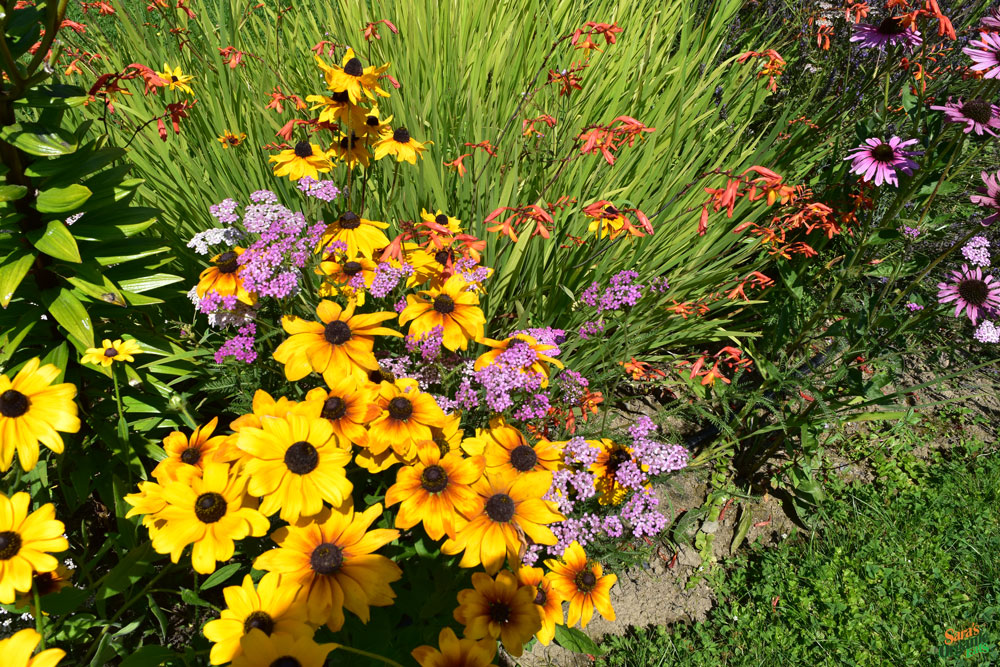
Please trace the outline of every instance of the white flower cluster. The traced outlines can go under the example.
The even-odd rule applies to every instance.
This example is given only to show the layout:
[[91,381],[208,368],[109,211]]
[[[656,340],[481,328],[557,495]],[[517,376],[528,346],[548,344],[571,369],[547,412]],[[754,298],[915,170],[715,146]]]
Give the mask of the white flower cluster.
[[242,238],[243,234],[241,231],[233,227],[224,227],[220,228],[211,228],[196,234],[187,244],[188,247],[194,248],[197,253],[203,255],[207,255],[212,252],[209,246],[224,245],[231,248],[234,245]]

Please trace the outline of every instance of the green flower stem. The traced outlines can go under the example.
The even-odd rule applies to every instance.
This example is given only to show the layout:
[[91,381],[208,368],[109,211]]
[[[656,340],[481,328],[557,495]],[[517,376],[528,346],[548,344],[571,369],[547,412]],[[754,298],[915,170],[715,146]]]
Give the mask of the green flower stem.
[[[127,423],[125,418],[120,393],[119,383],[117,376],[118,374],[113,364],[111,370],[115,394],[115,399],[120,423],[125,423],[127,428]],[[129,484],[131,485],[132,481],[131,458],[132,453],[130,443],[126,432],[126,436],[124,444],[124,449],[126,456],[126,467],[128,472]]]
[[344,651],[367,657],[371,659],[380,661],[383,663],[392,667],[403,667],[400,663],[380,655],[352,647],[338,644],[336,650]]
[[36,624],[36,630],[41,637],[40,648],[43,652],[46,648],[46,642],[45,638],[43,614],[40,605],[40,596],[37,584],[34,580],[32,586],[34,602],[34,613]]

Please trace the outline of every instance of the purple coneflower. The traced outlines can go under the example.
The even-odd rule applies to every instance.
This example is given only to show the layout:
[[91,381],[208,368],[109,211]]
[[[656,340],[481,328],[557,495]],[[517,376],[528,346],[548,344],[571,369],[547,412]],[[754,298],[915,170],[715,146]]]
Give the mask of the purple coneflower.
[[963,264],[960,270],[952,271],[950,283],[946,282],[939,283],[938,303],[956,302],[955,317],[959,317],[964,309],[974,326],[982,309],[995,309],[1000,306],[1000,285],[993,276],[988,275],[984,278],[981,268],[970,269],[967,264]]
[[854,25],[854,32],[849,41],[854,42],[861,42],[861,47],[883,49],[887,46],[903,45],[912,48],[922,45],[922,38],[919,32],[911,26],[904,26],[899,16],[890,16],[882,20],[878,25],[858,24]]
[[916,139],[904,141],[898,137],[894,136],[887,142],[879,138],[870,138],[865,140],[865,144],[856,148],[844,160],[852,160],[851,172],[862,176],[863,181],[874,181],[876,186],[880,186],[885,182],[898,187],[897,169],[909,175],[919,166],[911,157],[923,152],[903,150],[908,146],[917,143]]
[[1000,217],[1000,182],[997,180],[1000,176],[1000,172],[995,176],[983,171],[981,177],[986,187],[976,188],[982,194],[970,196],[971,202],[983,206],[989,207],[994,209],[993,213],[982,220],[981,224],[987,227]]
[[963,52],[975,61],[971,68],[974,71],[983,71],[985,79],[997,78],[1000,74],[1000,35],[985,32],[980,34],[981,40],[970,40],[970,47],[963,48]]
[[944,111],[949,122],[965,124],[964,133],[974,131],[978,136],[987,133],[993,136],[997,136],[992,128],[1000,128],[1000,107],[980,98],[975,98],[964,102],[960,98],[957,103],[949,102],[942,106],[930,106],[931,109]]
[[990,10],[988,14],[981,20],[984,27],[994,29],[1000,29],[1000,8],[995,8]]

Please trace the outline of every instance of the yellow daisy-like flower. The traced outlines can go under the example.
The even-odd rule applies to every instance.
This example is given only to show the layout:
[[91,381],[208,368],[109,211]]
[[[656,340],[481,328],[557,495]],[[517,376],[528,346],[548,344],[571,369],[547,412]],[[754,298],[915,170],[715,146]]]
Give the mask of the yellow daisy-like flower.
[[376,250],[384,248],[389,245],[389,240],[382,230],[388,228],[388,224],[384,222],[369,220],[362,218],[352,211],[344,211],[337,220],[326,228],[317,249],[317,254],[324,254],[333,243],[340,241],[346,245],[345,255],[349,257],[355,257],[359,254],[368,259],[372,259]]
[[553,588],[550,575],[545,575],[542,568],[522,566],[517,572],[518,582],[522,585],[532,586],[535,591],[534,603],[537,607],[541,617],[542,627],[536,634],[537,639],[544,645],[548,645],[554,637],[555,631],[555,625],[564,625],[564,618],[562,605],[563,599],[557,590]]
[[282,151],[278,154],[269,157],[269,162],[275,163],[273,170],[276,177],[288,176],[290,180],[296,181],[305,176],[309,176],[314,179],[318,179],[320,173],[326,173],[332,169],[332,165],[326,152],[317,145],[306,141],[299,141],[294,148]]
[[594,233],[596,237],[602,239],[610,236],[611,239],[615,239],[626,227],[626,225],[631,226],[622,214],[612,204],[608,204],[603,207],[604,216],[597,218],[592,218],[588,226],[588,232]]
[[381,118],[378,104],[374,104],[371,109],[361,114],[360,123],[355,122],[352,117],[351,129],[359,136],[364,136],[370,141],[384,137],[392,131],[389,125],[393,118],[392,114],[385,118]]
[[359,306],[364,306],[366,290],[370,288],[375,278],[376,263],[370,259],[359,257],[353,260],[323,261],[315,271],[317,274],[326,276],[319,289],[319,295],[325,297],[336,296],[340,293],[349,300]]
[[308,95],[305,100],[314,104],[309,110],[321,110],[318,119],[321,123],[339,124],[351,128],[363,126],[365,119],[364,110],[355,104],[351,104],[348,94],[344,92],[334,92],[330,96],[320,95]]
[[367,382],[362,386],[352,375],[347,375],[332,384],[329,390],[317,387],[307,393],[305,399],[296,409],[296,413],[309,417],[326,419],[331,425],[334,433],[340,438],[342,447],[349,449],[352,443],[363,447],[367,440],[367,425],[381,414],[381,410],[376,402],[377,392]]
[[542,440],[533,446],[529,445],[524,435],[517,429],[507,425],[500,420],[495,420],[490,429],[486,430],[482,437],[485,444],[484,450],[487,468],[491,474],[516,474],[534,471],[556,471],[562,463],[562,445],[558,443]]
[[29,512],[30,498],[29,493],[19,492],[10,497],[0,493],[0,604],[14,603],[18,592],[24,593],[31,590],[33,573],[54,572],[60,563],[50,553],[68,550],[68,541],[64,536],[65,525],[55,518],[55,506],[49,502],[33,512]]
[[629,489],[618,482],[616,476],[618,469],[627,462],[633,460],[632,450],[628,447],[614,442],[606,438],[597,441],[586,441],[592,446],[599,449],[598,457],[589,468],[595,479],[595,485],[600,505],[619,505],[624,501],[629,493]]
[[0,640],[0,656],[3,656],[3,667],[55,667],[65,655],[65,651],[57,648],[47,649],[36,655],[32,656],[42,637],[36,630],[28,628],[22,630],[7,638]]
[[547,472],[533,472],[515,476],[494,476],[487,474],[473,486],[478,495],[474,511],[464,516],[470,522],[460,529],[455,538],[447,540],[442,546],[442,552],[449,555],[464,551],[459,567],[473,567],[481,563],[489,574],[497,573],[507,557],[514,566],[520,563],[526,545],[525,535],[536,544],[551,545],[557,543],[557,538],[546,525],[565,520],[553,503],[542,499],[551,486],[552,474]]
[[270,525],[268,519],[256,509],[256,501],[247,497],[245,491],[246,479],[231,473],[230,466],[224,463],[210,462],[205,466],[203,478],[192,477],[188,482],[171,482],[163,488],[164,507],[156,516],[164,523],[152,538],[152,546],[157,553],[170,554],[172,562],[177,563],[187,545],[193,544],[192,563],[195,572],[209,574],[215,571],[217,562],[230,560],[235,552],[235,542],[249,536],[263,536]]
[[300,587],[282,581],[280,576],[274,573],[267,573],[260,580],[256,588],[250,575],[245,575],[241,585],[226,587],[223,592],[227,607],[221,613],[220,618],[209,622],[203,628],[204,635],[214,644],[210,653],[210,665],[220,665],[230,662],[242,654],[241,640],[255,628],[268,636],[277,633],[287,634],[295,639],[313,636],[313,629],[308,623],[305,605],[296,599]]
[[[19,594],[14,603],[15,608],[27,608],[31,614],[36,614],[33,595],[34,589],[38,591],[40,598],[57,593],[67,587],[71,586],[72,570],[60,563],[54,572],[32,572],[32,584],[29,590]],[[47,616],[47,612],[42,611]]]
[[241,652],[232,663],[232,667],[325,667],[329,653],[337,648],[336,643],[317,644],[311,636],[296,637],[292,635],[277,632],[269,636],[260,630],[253,627],[240,641]]
[[152,472],[153,477],[162,484],[171,481],[186,479],[192,476],[201,476],[207,462],[217,460],[229,460],[220,458],[218,454],[226,454],[221,450],[228,436],[222,435],[212,436],[218,423],[218,418],[213,418],[209,423],[199,427],[189,436],[185,436],[183,432],[173,431],[163,439],[163,447],[168,457],[159,462]]
[[426,335],[436,327],[443,327],[443,346],[452,351],[467,349],[468,342],[482,337],[485,329],[485,315],[479,307],[479,297],[472,291],[467,290],[468,284],[460,275],[453,275],[439,288],[432,288],[407,297],[407,306],[399,315],[400,325],[410,322],[409,332],[411,336],[418,339]]
[[464,432],[460,427],[461,423],[461,415],[457,412],[446,415],[443,425],[439,427],[432,426],[431,429],[433,442],[438,445],[442,457],[452,452],[454,452],[463,457],[465,453],[462,447]]
[[370,163],[370,154],[368,148],[368,143],[366,139],[355,134],[352,129],[350,135],[342,134],[334,145],[330,148],[330,154],[347,163],[348,167],[352,169],[359,164],[363,167],[368,167]]
[[479,342],[493,349],[479,356],[474,365],[474,370],[478,371],[495,362],[501,354],[512,347],[525,345],[534,351],[536,358],[531,364],[522,368],[520,372],[531,372],[543,375],[542,389],[547,386],[550,373],[550,364],[563,369],[563,364],[555,358],[543,354],[556,347],[540,343],[534,338],[527,334],[519,333],[500,341],[480,337]]
[[316,311],[321,323],[287,315],[282,318],[283,329],[292,335],[278,346],[274,353],[274,358],[285,366],[285,377],[290,381],[297,381],[312,372],[321,373],[328,385],[334,385],[344,374],[353,374],[358,380],[365,380],[368,372],[379,368],[373,352],[375,336],[403,336],[399,332],[379,325],[383,322],[396,317],[396,313],[387,311],[355,315],[355,306],[349,303],[346,309],[328,299],[319,303]]
[[137,341],[117,339],[113,341],[104,338],[101,348],[88,348],[81,359],[81,363],[88,363],[105,367],[111,366],[115,361],[134,362],[134,355],[142,353],[141,347]]
[[310,624],[326,624],[333,632],[342,629],[345,619],[343,609],[347,608],[365,623],[370,619],[370,606],[390,606],[396,596],[389,584],[401,578],[401,570],[392,560],[372,552],[399,537],[399,531],[388,529],[367,530],[382,513],[382,506],[377,504],[358,514],[351,508],[333,513],[328,507],[318,517],[278,529],[271,536],[278,546],[257,556],[253,568],[280,573],[283,581],[300,585],[302,589],[299,599],[306,602]]
[[378,160],[389,155],[395,155],[397,162],[407,161],[415,166],[418,155],[422,157],[422,153],[426,150],[426,146],[433,143],[432,141],[419,142],[412,138],[408,130],[404,126],[395,130],[392,135],[379,140],[375,145],[374,159]]
[[175,68],[171,68],[168,63],[164,63],[163,70],[155,74],[168,82],[167,87],[171,90],[178,88],[192,96],[194,91],[188,84],[195,78],[191,75],[185,75],[179,66]]
[[433,214],[422,208],[420,216],[423,221],[430,223],[432,222],[441,227],[446,228],[448,233],[453,234],[457,234],[462,233],[461,220],[450,216],[446,214],[440,209],[436,210]]
[[249,455],[244,464],[244,469],[249,480],[248,493],[263,500],[259,511],[268,516],[280,510],[280,518],[290,522],[317,514],[324,508],[323,500],[338,508],[349,500],[353,485],[347,480],[344,467],[351,459],[351,452],[341,448],[328,420],[289,414],[283,418],[264,417],[261,429],[246,427],[240,430],[237,446]]
[[477,641],[469,639],[459,639],[451,628],[443,628],[439,634],[439,649],[426,645],[414,649],[411,654],[421,667],[487,667],[491,665],[496,651],[496,641],[492,639],[484,639]]
[[237,246],[231,250],[220,254],[212,258],[213,266],[203,270],[199,277],[199,281],[196,287],[196,293],[199,298],[204,298],[207,293],[211,291],[217,293],[221,296],[236,296],[239,301],[248,305],[254,305],[257,300],[256,295],[248,293],[244,287],[240,275],[244,269],[238,263],[238,257],[245,252],[244,248]]
[[582,627],[586,627],[593,615],[595,608],[607,621],[614,621],[616,616],[610,601],[610,589],[618,580],[615,574],[603,575],[602,566],[598,563],[589,562],[582,547],[575,540],[566,550],[561,560],[552,559],[546,560],[545,564],[551,571],[549,576],[552,588],[569,602],[567,625],[572,626],[579,621]]
[[474,573],[471,578],[473,589],[462,589],[458,594],[459,605],[454,611],[454,619],[465,626],[464,635],[473,640],[485,638],[500,639],[504,647],[511,655],[518,657],[522,655],[524,645],[542,626],[539,610],[534,603],[535,591],[533,586],[519,584],[514,574],[506,570],[498,573],[495,579],[481,572]]
[[65,448],[60,433],[77,433],[80,429],[80,421],[77,416],[77,406],[73,400],[77,392],[76,386],[70,383],[51,385],[61,372],[59,368],[51,364],[41,366],[38,357],[26,363],[11,381],[6,374],[0,374],[0,472],[5,472],[12,466],[15,450],[23,471],[31,471],[39,460],[39,442],[57,454],[61,454]]
[[445,535],[453,537],[465,521],[462,515],[474,513],[477,495],[470,486],[482,477],[485,464],[483,457],[462,458],[460,453],[441,454],[439,447],[433,441],[423,441],[417,445],[417,461],[409,466],[401,467],[397,472],[396,483],[387,490],[385,500],[387,506],[401,503],[395,522],[397,528],[408,529],[422,522],[426,533],[432,540],[439,540]]
[[383,383],[380,390],[379,403],[382,413],[370,423],[367,448],[375,455],[381,454],[391,447],[396,454],[405,460],[412,458],[412,450],[417,442],[433,439],[432,426],[443,427],[445,420],[445,415],[432,396],[419,390],[416,381],[411,379],[400,379],[391,384]]
[[351,104],[358,104],[363,95],[374,101],[376,95],[383,97],[389,97],[389,93],[379,87],[378,83],[379,77],[390,67],[387,63],[378,68],[371,66],[365,68],[352,49],[348,49],[343,58],[341,65],[327,65],[320,56],[316,54],[316,61],[323,72],[328,89],[337,92],[346,92]]
[[222,145],[223,149],[235,148],[243,143],[248,136],[244,133],[235,134],[227,129],[217,139]]
[[249,427],[261,429],[262,418],[266,416],[283,417],[289,413],[298,406],[298,402],[281,396],[276,400],[265,391],[259,389],[255,392],[252,402],[252,413],[242,415],[230,423],[230,428],[235,432],[228,436],[216,455],[216,459],[222,461],[237,461],[237,468],[242,467],[249,455],[237,446],[239,432],[244,428]]

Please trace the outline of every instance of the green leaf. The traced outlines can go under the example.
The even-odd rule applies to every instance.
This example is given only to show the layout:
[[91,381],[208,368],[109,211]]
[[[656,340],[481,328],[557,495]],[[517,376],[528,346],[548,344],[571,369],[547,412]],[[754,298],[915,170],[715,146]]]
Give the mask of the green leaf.
[[179,657],[178,654],[165,647],[156,645],[148,645],[142,647],[120,663],[120,667],[159,667],[168,661]]
[[576,628],[569,628],[563,625],[555,625],[555,639],[558,644],[564,648],[573,652],[598,656],[604,653],[588,635]]
[[41,606],[44,611],[51,615],[60,616],[68,614],[77,610],[90,597],[90,590],[68,587],[57,593],[41,597]]
[[44,231],[32,232],[28,234],[29,239],[37,249],[52,257],[66,261],[77,263],[83,262],[75,239],[69,229],[61,220],[50,220]]
[[36,207],[38,211],[45,213],[63,213],[79,209],[90,197],[92,193],[90,189],[82,185],[73,184],[65,187],[48,189],[43,191],[38,195]]
[[183,278],[175,275],[167,274],[151,274],[138,278],[120,281],[120,285],[122,289],[135,293],[140,293],[152,290],[163,286],[172,284],[183,281]]
[[27,193],[27,189],[25,186],[15,185],[6,185],[4,186],[0,186],[0,202],[13,201],[19,200]]
[[206,590],[212,588],[225,582],[236,572],[241,568],[241,564],[237,563],[231,563],[217,570],[208,577],[200,587],[200,590]]
[[15,124],[3,128],[0,132],[0,138],[28,154],[43,157],[51,157],[69,154],[75,152],[78,146],[77,140],[73,134],[63,129],[58,129],[53,130],[37,124]]
[[147,575],[150,563],[161,556],[152,551],[151,542],[144,542],[129,552],[111,571],[104,580],[103,584],[96,594],[97,600],[105,600],[120,594],[124,592]]
[[190,605],[207,607],[211,607],[210,603],[202,599],[194,590],[188,589],[182,589],[181,596],[182,601]]
[[7,308],[17,288],[23,280],[35,258],[35,254],[27,253],[14,253],[3,260],[0,266],[0,306]]
[[49,311],[59,324],[63,326],[68,332],[80,342],[89,347],[95,346],[92,322],[88,313],[78,298],[69,290],[65,288],[60,288],[58,296],[46,305]]

